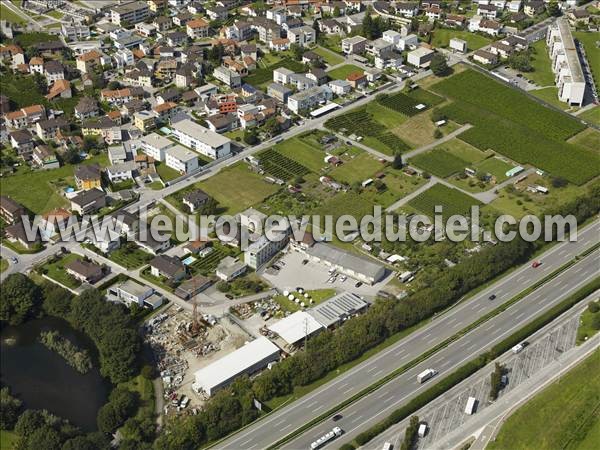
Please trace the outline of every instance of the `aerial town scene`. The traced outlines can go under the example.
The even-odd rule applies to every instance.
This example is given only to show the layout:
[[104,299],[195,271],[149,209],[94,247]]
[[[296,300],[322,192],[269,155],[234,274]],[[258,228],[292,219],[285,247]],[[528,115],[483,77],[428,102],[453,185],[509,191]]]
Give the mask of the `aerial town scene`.
[[600,445],[600,0],[547,0],[383,1],[373,0],[0,0],[0,450],[356,449],[597,450]]

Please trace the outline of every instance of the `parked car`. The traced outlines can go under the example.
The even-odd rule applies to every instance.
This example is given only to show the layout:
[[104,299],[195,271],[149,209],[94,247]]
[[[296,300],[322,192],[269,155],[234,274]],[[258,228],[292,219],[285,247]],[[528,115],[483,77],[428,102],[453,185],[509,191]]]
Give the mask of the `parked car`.
[[361,287],[363,283],[359,281],[355,284],[356,289],[357,288]]

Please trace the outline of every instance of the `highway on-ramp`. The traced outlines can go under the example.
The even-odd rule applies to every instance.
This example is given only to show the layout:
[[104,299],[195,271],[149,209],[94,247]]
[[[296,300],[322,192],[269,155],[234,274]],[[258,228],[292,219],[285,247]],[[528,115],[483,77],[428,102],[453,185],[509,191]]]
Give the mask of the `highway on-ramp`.
[[[529,264],[524,265],[472,297],[460,303],[418,330],[317,389],[217,444],[215,448],[240,449],[260,449],[268,447],[314,418],[333,408],[347,398],[357,393],[445,340],[478,319],[545,277],[579,254],[597,243],[600,232],[600,222],[598,220],[579,232],[577,241],[558,243],[537,258],[543,264],[535,269]],[[577,278],[587,280],[594,274],[582,274],[579,263]],[[317,437],[322,428],[318,427],[309,432],[310,438]],[[296,441],[294,448],[308,448]],[[490,302],[488,298],[492,294],[496,295],[496,300]],[[380,398],[377,403],[383,407],[385,398]]]

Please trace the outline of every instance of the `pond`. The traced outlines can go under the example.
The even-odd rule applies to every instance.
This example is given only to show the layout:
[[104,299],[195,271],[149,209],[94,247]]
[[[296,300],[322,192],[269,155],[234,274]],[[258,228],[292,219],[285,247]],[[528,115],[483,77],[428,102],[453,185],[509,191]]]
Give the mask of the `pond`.
[[56,415],[69,420],[73,424],[85,431],[97,431],[96,416],[99,408],[106,403],[112,385],[100,376],[97,359],[93,357],[95,366],[84,376],[67,364],[63,358],[40,343],[39,336],[41,331],[57,330],[78,347],[86,349],[93,354],[94,346],[87,336],[74,330],[67,322],[57,318],[47,317],[31,321],[16,327],[5,327],[0,336],[0,375],[2,383],[10,387],[12,394],[23,400],[26,409],[45,409]]

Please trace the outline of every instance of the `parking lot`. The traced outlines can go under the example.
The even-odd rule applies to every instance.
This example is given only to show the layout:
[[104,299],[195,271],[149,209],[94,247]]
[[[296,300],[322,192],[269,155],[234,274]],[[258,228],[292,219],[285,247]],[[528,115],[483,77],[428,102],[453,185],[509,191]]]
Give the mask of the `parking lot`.
[[356,286],[357,280],[349,277],[342,282],[343,276],[338,276],[333,283],[327,281],[331,278],[329,271],[330,267],[324,264],[310,260],[306,263],[302,263],[307,259],[306,255],[296,251],[289,251],[283,254],[275,264],[281,268],[279,271],[268,268],[262,270],[258,273],[274,286],[281,291],[286,290],[294,290],[294,286],[302,285],[304,289],[309,290],[333,288],[339,291],[345,291],[352,292],[367,297],[374,297],[379,290],[383,289],[390,278],[389,276],[380,282],[371,286],[363,283],[361,286]]
[[[469,397],[475,397],[477,401],[474,415],[491,405],[488,400],[490,391],[490,374],[494,367],[490,365],[485,369],[478,372],[417,412],[420,422],[428,424],[428,430],[425,438],[419,438],[416,448],[425,449],[436,448],[436,443],[468,421],[472,416],[467,415],[464,410]],[[574,347],[579,320],[579,315],[569,316],[560,323],[531,340],[531,344],[527,346],[518,354],[509,352],[498,359],[505,367],[508,380],[507,384],[499,393],[499,399],[554,361],[563,353]],[[394,449],[399,449],[404,436],[406,426],[408,421],[404,420],[367,444],[365,448],[381,449],[386,441],[391,443]]]
[[521,89],[527,91],[541,88],[537,84],[528,80],[525,75],[516,70],[512,69],[507,66],[501,66],[493,70],[493,72],[500,75],[504,79],[508,79],[508,82]]

